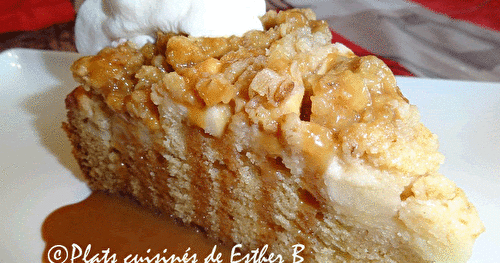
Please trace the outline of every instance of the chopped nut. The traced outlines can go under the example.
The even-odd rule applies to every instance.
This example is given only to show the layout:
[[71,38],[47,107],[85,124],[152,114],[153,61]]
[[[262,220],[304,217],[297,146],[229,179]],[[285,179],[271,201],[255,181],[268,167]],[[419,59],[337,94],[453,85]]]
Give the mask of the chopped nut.
[[[286,124],[291,116],[297,116],[302,138],[319,147],[314,138],[331,138],[344,154],[357,156],[374,166],[384,166],[401,171],[420,174],[435,170],[443,159],[437,151],[437,141],[430,132],[418,124],[419,114],[409,106],[407,99],[401,95],[391,71],[380,59],[370,56],[360,58],[342,44],[331,44],[331,32],[323,21],[315,21],[311,10],[292,10],[283,12],[269,12],[261,19],[267,31],[251,31],[240,37],[198,38],[159,32],[157,43],[138,50],[125,43],[116,48],[106,48],[96,56],[82,58],[73,65],[72,70],[75,77],[87,91],[102,96],[112,110],[129,113],[147,123],[153,123],[156,111],[147,90],[156,89],[158,93],[183,106],[188,112],[189,120],[213,136],[222,136],[232,113],[244,114],[249,121],[257,124],[267,134],[294,128]],[[401,152],[402,145],[418,147],[418,157],[413,151]],[[320,152],[311,146],[305,151]],[[326,131],[329,135],[315,136]]]
[[164,75],[162,79],[159,83],[159,88],[166,90],[173,100],[179,103],[184,104],[191,106],[195,106],[202,107],[202,105],[197,96],[194,90],[191,89],[186,82],[186,80],[176,72],[172,72]]
[[210,78],[204,79],[196,84],[196,89],[203,100],[208,107],[212,106],[221,102],[227,104],[236,94],[236,88],[231,84],[219,74]]

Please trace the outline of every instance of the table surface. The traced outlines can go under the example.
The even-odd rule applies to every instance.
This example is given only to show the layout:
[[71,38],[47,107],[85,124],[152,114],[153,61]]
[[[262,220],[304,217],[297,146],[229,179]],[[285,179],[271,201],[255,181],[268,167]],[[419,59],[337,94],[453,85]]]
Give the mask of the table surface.
[[26,48],[44,50],[52,50],[76,52],[74,37],[74,21],[66,23],[58,24],[36,31],[30,31],[12,32],[0,34],[0,52],[13,48]]

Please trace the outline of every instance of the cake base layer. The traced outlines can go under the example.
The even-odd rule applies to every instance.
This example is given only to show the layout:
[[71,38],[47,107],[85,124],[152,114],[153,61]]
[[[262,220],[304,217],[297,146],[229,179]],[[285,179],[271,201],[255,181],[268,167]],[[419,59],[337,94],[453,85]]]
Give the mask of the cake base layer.
[[[381,231],[371,231],[341,222],[341,217],[324,205],[298,183],[303,180],[291,174],[279,158],[270,157],[264,162],[257,163],[251,152],[239,152],[237,139],[250,128],[244,118],[230,130],[226,138],[216,139],[204,133],[202,129],[181,123],[170,123],[164,131],[151,131],[141,122],[124,115],[116,114],[97,96],[78,88],[68,96],[67,101],[69,121],[65,126],[75,149],[74,153],[92,189],[131,195],[145,205],[182,219],[184,223],[201,227],[211,236],[229,245],[241,244],[248,251],[268,245],[271,251],[283,255],[289,262],[295,245],[304,245],[304,250],[299,254],[309,262],[424,262],[406,243],[402,237],[387,236]],[[165,118],[174,121],[177,117],[175,109],[162,109]],[[175,157],[172,151],[183,152]]]

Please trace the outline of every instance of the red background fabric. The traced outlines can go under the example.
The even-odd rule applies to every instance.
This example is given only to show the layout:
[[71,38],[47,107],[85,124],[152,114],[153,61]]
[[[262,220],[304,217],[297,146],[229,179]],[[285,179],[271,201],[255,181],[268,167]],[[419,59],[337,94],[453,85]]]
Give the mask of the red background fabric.
[[[471,23],[491,30],[500,31],[500,0],[406,0],[418,4],[424,8],[451,18]],[[333,42],[339,42],[343,43],[354,51],[358,55],[362,56],[367,55],[372,55],[370,52],[346,39],[342,36],[333,32]],[[398,63],[387,59],[381,58],[392,70],[395,75],[410,76],[414,75]]]
[[54,24],[72,21],[75,17],[75,12],[70,0],[0,0],[0,33],[19,31],[31,31],[44,28]]
[[438,13],[446,15],[451,18],[466,21],[484,27],[498,31],[500,31],[500,1],[496,0],[412,0],[409,2],[413,2],[417,3],[423,7]]

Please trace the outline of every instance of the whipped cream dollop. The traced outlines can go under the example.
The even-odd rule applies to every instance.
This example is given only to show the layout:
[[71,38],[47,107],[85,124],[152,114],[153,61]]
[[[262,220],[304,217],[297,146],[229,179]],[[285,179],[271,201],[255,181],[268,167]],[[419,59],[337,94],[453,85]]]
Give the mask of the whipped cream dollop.
[[236,35],[240,36],[244,33],[251,30],[263,30],[259,17],[265,14],[266,10],[265,0],[87,0],[79,7],[75,25],[75,39],[78,52],[85,55],[95,54],[106,46],[113,46],[125,41],[132,41],[139,47],[149,42],[154,43],[156,31],[183,33],[197,37],[215,37]]

